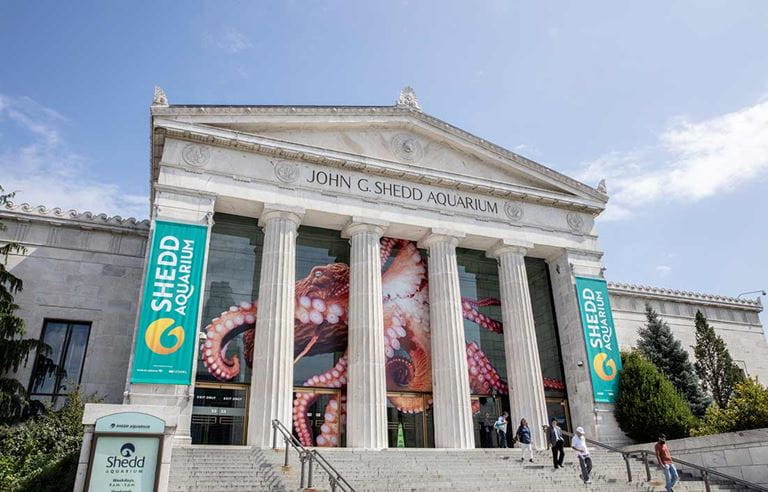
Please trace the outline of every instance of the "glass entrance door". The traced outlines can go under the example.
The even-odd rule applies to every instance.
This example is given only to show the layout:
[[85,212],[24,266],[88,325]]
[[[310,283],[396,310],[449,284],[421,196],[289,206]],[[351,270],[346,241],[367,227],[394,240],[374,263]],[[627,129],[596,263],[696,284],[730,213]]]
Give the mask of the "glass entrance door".
[[248,392],[247,386],[204,384],[198,383],[195,388],[191,427],[192,444],[241,445],[246,443]]
[[[547,424],[549,424],[553,418],[557,420],[560,428],[569,432],[572,432],[570,422],[568,404],[566,399],[556,398],[547,398],[546,401],[548,416],[548,420]],[[565,437],[567,446],[569,444],[569,438]]]
[[416,394],[388,393],[387,413],[388,417],[388,439],[389,447],[409,447],[424,448],[434,447],[434,425],[431,401],[431,394]]
[[473,422],[476,448],[485,448],[498,447],[497,436],[493,428],[495,422],[502,411],[502,398],[489,396],[471,396],[473,410],[479,408],[479,411],[473,414]]
[[[294,421],[293,435],[305,446],[337,447],[345,447],[345,418],[340,404],[341,400],[341,391],[329,389],[294,388],[294,401],[297,402],[297,397],[308,397],[309,404],[300,406],[306,409],[306,427],[301,423],[301,429],[297,429]],[[294,406],[294,412],[298,411]]]

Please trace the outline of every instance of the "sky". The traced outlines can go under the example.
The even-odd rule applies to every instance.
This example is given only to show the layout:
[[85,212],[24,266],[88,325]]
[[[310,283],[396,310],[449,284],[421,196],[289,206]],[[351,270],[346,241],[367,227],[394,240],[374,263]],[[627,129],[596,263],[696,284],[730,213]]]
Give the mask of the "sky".
[[768,5],[764,0],[617,2],[613,1],[477,2],[428,1],[272,2],[76,2],[11,0],[0,3],[0,186],[17,193],[16,202],[144,218],[148,217],[149,111],[154,84],[164,88],[172,104],[262,104],[393,105],[402,86],[413,85],[423,111],[592,186],[605,177],[611,199],[597,222],[608,280],[732,296],[768,287]]

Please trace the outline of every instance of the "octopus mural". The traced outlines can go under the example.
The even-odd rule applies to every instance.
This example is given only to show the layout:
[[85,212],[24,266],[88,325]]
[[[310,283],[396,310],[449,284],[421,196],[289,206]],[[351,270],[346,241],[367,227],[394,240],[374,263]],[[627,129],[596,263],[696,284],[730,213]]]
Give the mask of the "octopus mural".
[[[425,261],[414,242],[384,237],[381,244],[382,281],[387,390],[391,392],[407,392],[428,393],[432,392],[428,279]],[[349,298],[349,266],[342,262],[313,267],[307,277],[298,281],[295,287],[295,318],[294,363],[307,356],[332,353],[343,353],[332,368],[305,381],[302,386],[310,388],[345,388],[347,369],[347,322]],[[257,316],[257,301],[232,306],[204,328],[206,339],[200,344],[201,360],[211,375],[222,381],[227,381],[237,376],[240,370],[240,354],[226,356],[228,344],[242,333],[244,337],[244,359],[249,365],[253,358],[254,329]],[[323,424],[318,435],[313,437],[306,410],[320,397],[309,390],[296,393],[293,407],[293,427],[302,444],[308,446],[338,446],[345,417],[346,399],[343,390],[340,397],[333,396],[326,405]],[[507,384],[476,343],[472,341],[466,348],[471,393],[479,395],[508,394]],[[462,310],[464,318],[496,333],[502,333],[502,324],[478,311],[480,307],[500,304],[497,299],[462,299]],[[392,396],[389,402],[401,412],[419,413],[424,411],[424,399]],[[563,390],[562,382],[544,378],[545,389]]]

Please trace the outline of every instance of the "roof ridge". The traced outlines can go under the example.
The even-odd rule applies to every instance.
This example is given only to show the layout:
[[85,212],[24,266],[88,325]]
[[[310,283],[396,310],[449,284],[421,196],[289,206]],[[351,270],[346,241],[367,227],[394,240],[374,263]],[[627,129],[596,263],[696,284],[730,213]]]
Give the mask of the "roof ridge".
[[117,226],[130,227],[141,229],[148,229],[150,223],[148,219],[137,219],[133,217],[124,218],[119,215],[110,216],[104,213],[94,213],[90,211],[86,211],[80,212],[75,209],[65,209],[58,207],[49,208],[43,205],[34,206],[26,202],[20,203],[18,205],[11,201],[7,201],[4,206],[4,210],[31,215],[35,215],[48,218],[73,220]]
[[608,282],[608,288],[619,289],[633,292],[653,294],[673,295],[690,299],[695,300],[732,303],[747,306],[763,306],[758,296],[757,300],[743,299],[736,297],[705,293],[679,290],[668,288],[647,286],[627,283],[613,282]]

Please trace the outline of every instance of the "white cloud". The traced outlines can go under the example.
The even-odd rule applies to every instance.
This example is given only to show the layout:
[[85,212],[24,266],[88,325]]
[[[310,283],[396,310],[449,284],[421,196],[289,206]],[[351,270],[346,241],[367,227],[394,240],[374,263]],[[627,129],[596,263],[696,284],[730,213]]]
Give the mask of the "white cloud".
[[663,277],[667,275],[671,272],[672,268],[670,266],[664,265],[657,265],[655,269],[659,275]]
[[[148,215],[148,197],[141,195],[124,194],[117,184],[101,181],[90,176],[83,156],[70,150],[60,131],[67,122],[66,118],[54,110],[46,107],[29,98],[0,95],[0,129],[7,130],[0,133],[0,185],[8,191],[16,191],[14,202],[85,211],[143,218]],[[12,142],[7,136],[12,132],[15,138]]]
[[768,100],[762,100],[754,105],[706,120],[693,122],[681,117],[675,118],[665,131],[660,134],[655,146],[627,151],[613,151],[585,164],[579,179],[589,183],[597,183],[601,178],[606,178],[611,199],[602,220],[617,220],[630,216],[637,207],[657,201],[691,202],[734,190],[740,185],[768,174]]
[[227,27],[223,33],[217,36],[216,41],[217,46],[231,54],[235,54],[245,50],[253,46],[247,36],[235,28],[233,27]]

